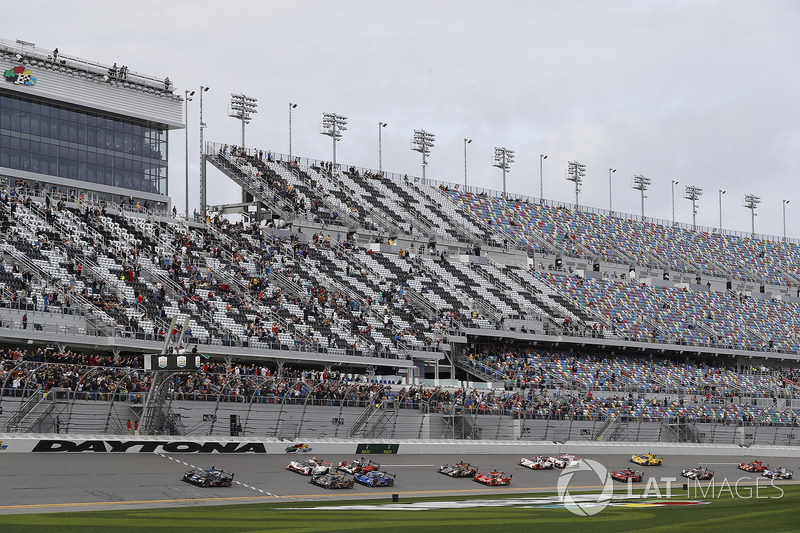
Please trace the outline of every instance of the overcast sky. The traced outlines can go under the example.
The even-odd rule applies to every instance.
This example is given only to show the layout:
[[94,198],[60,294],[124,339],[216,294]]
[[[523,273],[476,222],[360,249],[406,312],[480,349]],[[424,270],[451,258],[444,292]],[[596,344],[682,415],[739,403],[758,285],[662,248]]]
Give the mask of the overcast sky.
[[[337,148],[338,162],[371,168],[378,167],[378,122],[383,120],[383,169],[420,176],[421,156],[409,148],[414,128],[435,133],[427,177],[464,183],[464,137],[472,138],[467,157],[469,184],[502,189],[501,171],[491,166],[494,147],[504,146],[517,152],[507,184],[508,192],[539,196],[539,154],[548,154],[543,166],[545,199],[574,202],[574,184],[565,180],[566,164],[572,159],[586,165],[587,174],[580,196],[581,205],[609,208],[608,168],[614,167],[613,210],[640,213],[640,193],[631,188],[633,175],[642,174],[653,181],[645,205],[645,215],[671,220],[671,180],[681,182],[675,188],[676,220],[691,224],[691,203],[683,197],[685,184],[703,188],[696,223],[715,228],[719,223],[719,189],[723,189],[723,227],[749,232],[750,212],[742,206],[745,193],[761,195],[756,232],[782,235],[782,199],[792,200],[786,209],[787,236],[800,238],[800,2],[789,0],[548,1],[536,0],[498,2],[456,1],[305,0],[252,2],[87,0],[78,2],[26,1],[4,5],[4,38],[31,41],[43,47],[161,77],[168,75],[180,92],[209,85],[203,104],[207,140],[238,145],[241,135],[240,123],[226,114],[232,92],[258,98],[258,112],[247,129],[247,146],[288,153],[288,104],[293,101],[293,155],[330,160],[332,140],[318,133],[323,111],[348,116],[349,126]],[[184,135],[178,130],[170,135],[170,192],[180,211],[184,204]],[[190,210],[198,205],[198,98],[189,104]],[[209,172],[209,204],[238,200],[239,195],[218,172]]]

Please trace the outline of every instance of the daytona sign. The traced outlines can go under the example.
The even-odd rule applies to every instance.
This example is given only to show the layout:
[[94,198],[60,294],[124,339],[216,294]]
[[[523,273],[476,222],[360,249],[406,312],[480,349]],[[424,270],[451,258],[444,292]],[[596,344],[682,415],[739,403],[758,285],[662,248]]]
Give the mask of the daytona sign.
[[250,453],[263,454],[267,453],[264,443],[252,442],[203,442],[181,441],[133,440],[128,441],[106,440],[90,440],[80,441],[58,440],[39,440],[31,451],[36,452],[68,452],[131,453],[154,453],[158,452],[171,453]]

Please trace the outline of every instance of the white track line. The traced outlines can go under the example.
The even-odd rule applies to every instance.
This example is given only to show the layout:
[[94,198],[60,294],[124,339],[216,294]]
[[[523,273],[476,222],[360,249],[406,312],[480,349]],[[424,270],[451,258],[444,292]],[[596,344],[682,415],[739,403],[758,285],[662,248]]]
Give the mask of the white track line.
[[[235,480],[234,479],[234,483],[236,484],[263,494],[277,498],[280,498],[280,496],[271,493]],[[158,455],[164,458],[180,463],[193,469],[199,469],[199,467],[177,459],[162,453],[158,453]]]

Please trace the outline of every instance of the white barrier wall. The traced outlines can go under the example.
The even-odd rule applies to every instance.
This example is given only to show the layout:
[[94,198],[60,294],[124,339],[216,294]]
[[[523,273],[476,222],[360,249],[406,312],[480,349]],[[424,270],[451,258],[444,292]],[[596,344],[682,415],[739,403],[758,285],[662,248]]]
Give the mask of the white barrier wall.
[[540,442],[467,441],[463,440],[435,441],[405,440],[309,440],[297,441],[273,439],[235,439],[146,436],[123,436],[115,439],[104,436],[78,435],[27,435],[0,434],[0,454],[21,453],[230,453],[239,454],[373,454],[396,453],[405,455],[424,454],[443,454],[457,456],[461,454],[494,454],[529,455],[571,453],[576,455],[653,453],[660,455],[712,455],[730,457],[746,457],[767,455],[771,457],[800,457],[800,448],[781,446],[758,446],[746,447],[731,445],[651,443],[566,442],[562,443]]

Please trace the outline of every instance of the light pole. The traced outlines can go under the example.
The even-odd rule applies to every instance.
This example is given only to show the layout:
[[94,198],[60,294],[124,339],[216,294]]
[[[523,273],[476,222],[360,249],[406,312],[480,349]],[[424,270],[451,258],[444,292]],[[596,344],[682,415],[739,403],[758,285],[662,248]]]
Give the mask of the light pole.
[[575,205],[577,210],[579,203],[579,198],[580,186],[585,175],[585,165],[581,164],[576,161],[568,162],[568,174],[566,180],[575,182]]
[[786,206],[790,201],[786,199],[782,200],[783,222],[783,240],[785,243],[786,239]]
[[684,192],[684,198],[692,201],[693,228],[696,229],[696,220],[697,208],[696,203],[701,195],[702,197],[703,189],[695,186],[687,185]]
[[257,113],[257,99],[241,94],[232,94],[231,97],[230,109],[228,115],[230,117],[235,118],[241,121],[242,136],[241,147],[242,151],[245,151],[245,125],[249,123],[253,114]]
[[612,203],[612,174],[616,172],[616,169],[612,168],[609,168],[609,212],[611,213],[613,212]]
[[651,179],[641,175],[634,175],[632,188],[640,191],[641,195],[641,216],[644,221],[644,217],[645,219],[644,201],[646,197],[644,193],[648,188],[651,183]]
[[679,181],[675,180],[672,180],[671,194],[672,200],[672,225],[675,226],[675,195],[674,193],[675,189],[675,185],[679,184]]
[[288,137],[288,142],[289,146],[288,153],[290,162],[293,161],[292,156],[292,110],[297,107],[296,103],[289,102],[288,107],[289,111],[288,116],[289,120],[288,123],[289,127],[288,132],[289,136]]
[[514,151],[503,147],[495,147],[493,166],[502,169],[503,183],[503,197],[506,197],[506,175],[510,168],[510,166],[514,161]]
[[543,160],[547,158],[549,156],[542,154],[540,154],[540,201],[544,202],[543,201]]
[[726,190],[720,189],[719,190],[719,229],[720,233],[722,233],[723,225],[723,218],[722,201],[722,197],[726,192]]
[[382,122],[378,122],[378,144],[379,166],[379,173],[382,174],[382,128],[386,127],[387,123]]
[[332,154],[332,172],[336,170],[336,143],[342,136],[342,131],[346,131],[347,117],[346,117],[332,113],[323,113],[323,121],[321,125],[320,133],[331,137],[333,145]]
[[744,198],[743,207],[747,208],[751,210],[751,233],[754,238],[755,234],[754,225],[754,220],[756,215],[755,211],[758,205],[761,201],[761,198],[751,193],[747,193]]
[[426,184],[426,176],[427,156],[430,152],[430,148],[434,147],[435,135],[424,130],[414,130],[414,135],[411,144],[411,150],[420,152],[422,156],[422,176],[423,184]]
[[200,98],[199,105],[200,125],[199,123],[200,133],[200,212],[204,219],[206,214],[206,199],[207,195],[206,186],[206,173],[204,147],[204,131],[206,124],[203,120],[203,93],[208,91],[209,88],[201,85],[199,93]]
[[472,139],[464,138],[464,173],[465,177],[464,182],[464,191],[466,194],[467,186],[467,144],[470,144],[472,141]]
[[189,163],[188,148],[189,144],[188,139],[188,102],[192,101],[192,97],[195,93],[195,91],[184,90],[185,95],[184,99],[185,107],[185,112],[184,117],[186,122],[185,135],[185,216],[188,220],[189,198],[189,178],[188,171]]

